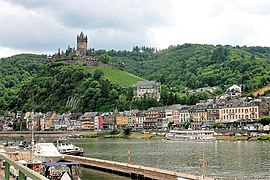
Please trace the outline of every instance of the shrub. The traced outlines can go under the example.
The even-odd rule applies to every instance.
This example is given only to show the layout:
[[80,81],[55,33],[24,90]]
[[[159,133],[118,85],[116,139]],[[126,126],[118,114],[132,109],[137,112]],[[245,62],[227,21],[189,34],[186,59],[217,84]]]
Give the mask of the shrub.
[[265,135],[267,136],[261,136],[257,139],[260,140],[266,140],[270,141],[270,135]]

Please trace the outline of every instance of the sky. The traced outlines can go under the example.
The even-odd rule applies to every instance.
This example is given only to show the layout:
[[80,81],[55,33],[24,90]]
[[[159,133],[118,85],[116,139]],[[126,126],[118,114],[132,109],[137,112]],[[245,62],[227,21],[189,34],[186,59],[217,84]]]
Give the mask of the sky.
[[0,0],[0,58],[22,53],[53,54],[59,48],[65,50],[67,46],[76,47],[76,37],[82,30],[88,37],[88,47],[96,49],[101,49],[130,50],[135,46],[150,46],[159,49],[167,48],[167,46],[188,43],[221,45],[260,46],[266,46],[270,47],[270,1],[264,0],[72,0]]

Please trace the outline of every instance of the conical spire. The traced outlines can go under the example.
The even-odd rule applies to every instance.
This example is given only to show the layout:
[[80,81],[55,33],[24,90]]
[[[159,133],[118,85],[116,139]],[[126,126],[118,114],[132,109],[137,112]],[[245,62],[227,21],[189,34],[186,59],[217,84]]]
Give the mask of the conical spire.
[[84,35],[82,31],[81,30],[80,37],[80,38],[84,38]]

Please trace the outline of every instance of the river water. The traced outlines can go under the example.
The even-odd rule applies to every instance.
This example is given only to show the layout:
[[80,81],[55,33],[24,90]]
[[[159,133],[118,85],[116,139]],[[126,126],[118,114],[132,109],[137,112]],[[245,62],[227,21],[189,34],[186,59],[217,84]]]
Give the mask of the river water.
[[[74,145],[84,148],[84,156],[101,159],[128,163],[128,145],[131,149],[131,163],[139,165],[154,167],[198,175],[201,175],[201,171],[200,160],[204,154],[207,161],[206,176],[213,177],[219,179],[244,179],[264,179],[262,180],[270,179],[270,142],[252,141],[223,141],[219,140],[210,142],[184,141],[172,141],[157,139],[151,139],[147,140],[141,139],[95,139],[71,139]],[[108,180],[106,179],[117,180],[126,180],[127,178],[92,170],[88,169],[82,168],[83,179]],[[1,139],[3,143],[6,139]],[[48,142],[53,141],[51,138]]]
[[[197,175],[201,175],[201,171],[200,160],[204,154],[207,161],[206,176],[213,177],[219,179],[270,179],[270,142],[248,141],[220,141],[206,142],[184,141],[151,140],[134,139],[76,139],[71,141],[77,145],[84,148],[86,156],[99,159],[110,160],[121,162],[128,162],[128,146],[131,146],[131,163],[134,164],[173,170]],[[85,179],[86,178],[93,177],[90,179],[119,179],[120,177],[83,169]]]

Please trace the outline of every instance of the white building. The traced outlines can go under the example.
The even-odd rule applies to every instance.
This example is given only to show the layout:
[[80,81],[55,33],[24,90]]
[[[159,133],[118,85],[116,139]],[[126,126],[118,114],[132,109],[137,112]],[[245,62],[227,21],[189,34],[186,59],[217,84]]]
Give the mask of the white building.
[[226,94],[233,97],[241,96],[242,92],[242,88],[240,86],[236,85],[232,85],[232,86],[228,88]]
[[160,98],[160,88],[161,84],[159,82],[153,81],[138,81],[137,83],[132,85],[133,89],[133,94],[134,98],[139,98],[137,99],[146,98],[153,98],[158,100],[159,102]]

